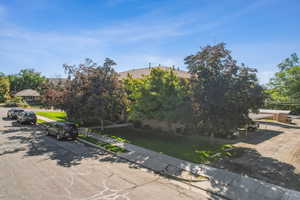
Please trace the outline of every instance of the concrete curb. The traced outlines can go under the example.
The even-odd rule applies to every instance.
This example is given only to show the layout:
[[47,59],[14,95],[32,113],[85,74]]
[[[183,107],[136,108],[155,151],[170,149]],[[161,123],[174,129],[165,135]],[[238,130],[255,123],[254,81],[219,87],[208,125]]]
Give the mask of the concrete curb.
[[172,174],[179,174],[183,171],[187,171],[193,174],[202,176],[203,177],[208,177],[208,181],[190,182],[183,182],[190,185],[222,197],[227,199],[250,200],[256,199],[275,200],[300,200],[300,192],[285,188],[250,177],[230,172],[226,170],[214,168],[203,164],[197,164],[182,160],[134,145],[118,141],[112,138],[96,134],[94,135],[89,135],[101,141],[123,147],[130,152],[116,155],[131,162],[136,163],[144,167],[160,174],[169,176],[176,179],[179,177]]
[[91,146],[95,148],[98,148],[104,151],[112,154],[117,156],[118,154],[114,152],[108,150],[102,147],[92,143],[80,138],[76,138],[76,140],[80,142]]

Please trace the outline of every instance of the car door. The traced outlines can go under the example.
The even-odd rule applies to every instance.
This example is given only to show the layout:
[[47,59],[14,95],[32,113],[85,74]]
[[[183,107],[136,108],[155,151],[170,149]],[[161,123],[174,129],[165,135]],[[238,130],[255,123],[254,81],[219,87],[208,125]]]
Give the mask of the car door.
[[18,122],[22,123],[20,122],[22,122],[22,117],[23,113],[17,113],[16,117]]
[[55,132],[56,128],[56,124],[52,124],[48,127],[48,131],[50,135],[55,135],[56,133]]

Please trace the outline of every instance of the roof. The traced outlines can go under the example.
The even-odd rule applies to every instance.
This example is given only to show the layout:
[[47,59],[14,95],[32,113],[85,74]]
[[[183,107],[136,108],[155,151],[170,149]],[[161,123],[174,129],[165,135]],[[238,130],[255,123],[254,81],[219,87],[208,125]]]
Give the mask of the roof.
[[15,96],[25,97],[28,96],[40,96],[39,92],[38,92],[35,90],[30,89],[26,89],[21,91],[20,91],[15,94]]
[[66,83],[67,79],[65,78],[48,78],[49,82],[55,84],[55,85],[62,84]]
[[[127,77],[129,73],[133,78],[143,78],[143,76],[148,75],[150,75],[151,69],[154,68],[158,68],[164,70],[168,70],[173,69],[170,67],[162,66],[158,66],[156,67],[135,69],[130,70],[122,72],[119,73],[120,77],[120,79],[123,79]],[[175,69],[174,71],[177,76],[181,78],[190,78],[191,76],[191,74],[185,71]]]
[[8,111],[25,111],[23,109],[19,108],[13,108]]

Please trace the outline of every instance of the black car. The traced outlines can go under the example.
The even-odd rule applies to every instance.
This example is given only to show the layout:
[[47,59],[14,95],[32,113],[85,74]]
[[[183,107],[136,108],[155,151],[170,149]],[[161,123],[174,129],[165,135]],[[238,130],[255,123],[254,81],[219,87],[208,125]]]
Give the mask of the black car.
[[34,112],[24,111],[17,115],[17,122],[21,124],[36,124],[37,120],[36,114]]
[[65,138],[67,138],[76,139],[76,138],[78,134],[78,129],[74,123],[68,122],[54,122],[47,125],[49,125],[46,131],[47,131],[47,135],[52,135],[56,136],[57,140],[61,140]]
[[17,119],[17,115],[18,115],[23,112],[24,112],[24,110],[19,108],[15,108],[8,110],[7,114],[7,118],[10,119]]

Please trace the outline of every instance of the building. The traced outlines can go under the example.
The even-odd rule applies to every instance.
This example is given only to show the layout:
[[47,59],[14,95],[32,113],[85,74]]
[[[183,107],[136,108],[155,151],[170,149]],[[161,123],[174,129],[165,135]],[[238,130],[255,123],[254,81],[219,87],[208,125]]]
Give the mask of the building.
[[25,101],[29,104],[36,104],[40,99],[40,93],[35,90],[30,89],[26,89],[21,91],[20,91],[15,94],[16,97],[22,97],[24,101]]
[[[143,78],[143,76],[150,75],[151,69],[154,68],[158,68],[162,70],[169,70],[173,68],[169,67],[163,66],[158,66],[156,67],[151,67],[135,69],[130,70],[122,72],[119,73],[120,77],[121,80],[127,77],[129,73],[133,78]],[[175,75],[181,78],[187,79],[191,77],[191,74],[185,71],[183,71],[178,69],[174,69],[174,73],[177,74]]]

